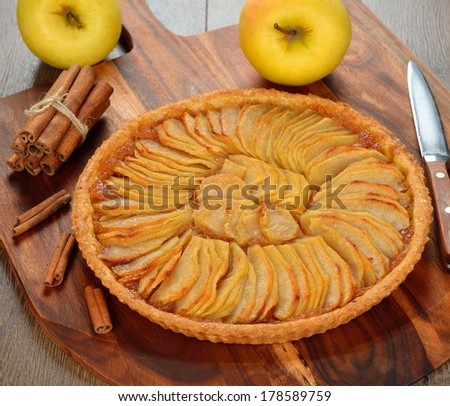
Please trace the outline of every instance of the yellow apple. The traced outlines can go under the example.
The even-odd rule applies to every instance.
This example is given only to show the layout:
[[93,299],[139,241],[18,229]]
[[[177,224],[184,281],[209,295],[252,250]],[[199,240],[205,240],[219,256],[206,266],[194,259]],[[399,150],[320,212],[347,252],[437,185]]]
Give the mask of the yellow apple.
[[82,65],[93,65],[103,60],[113,50],[119,39],[122,27],[121,18],[121,12],[118,0],[18,0],[17,7],[17,16],[19,29],[25,43],[33,54],[46,63],[57,68],[66,69],[75,63]]
[[340,64],[346,53],[350,44],[352,31],[350,17],[345,7],[340,0],[247,0],[241,12],[239,23],[239,38],[241,47],[245,56],[255,69],[265,78],[275,83],[286,85],[298,86],[308,84],[323,78],[330,73]]

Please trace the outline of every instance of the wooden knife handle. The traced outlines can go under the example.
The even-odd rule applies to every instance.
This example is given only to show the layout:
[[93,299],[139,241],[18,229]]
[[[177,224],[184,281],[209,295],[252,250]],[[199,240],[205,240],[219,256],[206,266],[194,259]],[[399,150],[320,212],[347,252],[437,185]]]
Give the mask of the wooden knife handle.
[[446,162],[442,161],[430,162],[425,163],[427,169],[429,182],[434,203],[435,212],[439,234],[439,241],[441,253],[444,264],[449,271],[450,269],[450,183],[449,174],[446,167]]

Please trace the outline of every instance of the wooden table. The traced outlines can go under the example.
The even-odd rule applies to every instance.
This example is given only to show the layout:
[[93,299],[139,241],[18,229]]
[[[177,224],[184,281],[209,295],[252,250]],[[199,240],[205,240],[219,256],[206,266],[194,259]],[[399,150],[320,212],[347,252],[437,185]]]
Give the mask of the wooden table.
[[[92,375],[72,360],[43,333],[23,299],[12,270],[5,257],[0,263],[1,280],[0,297],[0,341],[2,369],[0,376],[0,385],[103,385],[104,382]],[[450,81],[450,34],[447,29],[450,22],[450,1],[444,0],[362,0],[430,69],[448,88]],[[0,7],[0,45],[1,49],[0,76],[1,84],[0,97],[10,95],[38,84],[46,83],[55,76],[55,70],[39,62],[27,49],[21,39],[15,18],[15,2],[3,1]],[[180,35],[191,35],[237,23],[244,0],[189,0],[146,0],[156,16],[171,30]],[[417,383],[423,385],[450,385],[450,363],[448,363]]]

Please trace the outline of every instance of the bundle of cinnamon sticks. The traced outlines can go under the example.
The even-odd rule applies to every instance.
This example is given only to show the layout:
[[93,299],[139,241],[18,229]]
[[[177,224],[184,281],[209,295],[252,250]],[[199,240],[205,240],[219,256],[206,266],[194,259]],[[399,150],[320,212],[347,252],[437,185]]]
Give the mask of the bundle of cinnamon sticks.
[[30,108],[27,113],[30,117],[11,144],[13,154],[7,161],[8,166],[15,171],[27,170],[31,175],[37,175],[41,172],[53,176],[79,145],[84,142],[87,133],[95,124],[110,105],[110,97],[114,90],[106,81],[100,80],[97,83],[95,71],[89,65],[82,68],[78,65],[72,65],[69,69],[62,72],[43,99]]

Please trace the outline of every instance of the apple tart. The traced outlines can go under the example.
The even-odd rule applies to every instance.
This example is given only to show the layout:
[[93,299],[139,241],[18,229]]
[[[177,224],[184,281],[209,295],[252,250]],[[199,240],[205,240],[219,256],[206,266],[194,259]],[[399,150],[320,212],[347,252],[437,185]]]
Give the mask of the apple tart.
[[344,104],[317,97],[263,89],[217,91],[156,109],[129,121],[98,149],[87,165],[78,182],[73,203],[73,228],[81,250],[88,264],[110,292],[134,310],[163,327],[190,336],[215,342],[258,344],[284,342],[310,336],[338,326],[365,312],[392,292],[406,277],[420,258],[428,237],[432,209],[422,170],[398,139],[379,123]]

